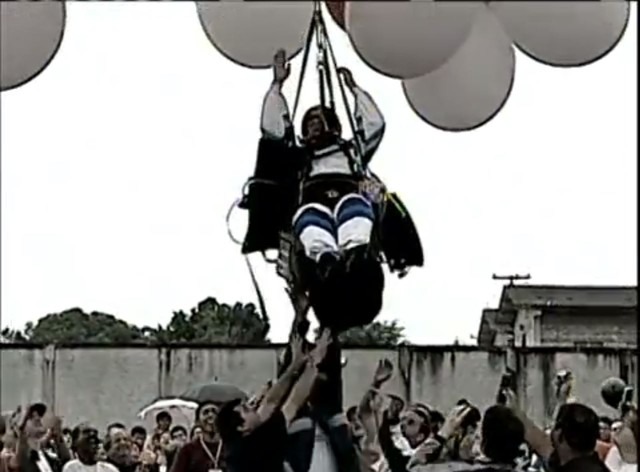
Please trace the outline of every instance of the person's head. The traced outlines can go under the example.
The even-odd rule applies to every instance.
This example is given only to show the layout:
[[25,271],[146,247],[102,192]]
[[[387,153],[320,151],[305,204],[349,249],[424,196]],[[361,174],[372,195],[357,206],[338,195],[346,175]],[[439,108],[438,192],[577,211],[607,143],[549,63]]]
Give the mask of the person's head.
[[165,453],[174,449],[175,445],[172,441],[171,435],[170,432],[165,432],[160,435],[159,442],[159,451]]
[[217,405],[211,402],[201,403],[196,410],[196,422],[202,429],[202,433],[206,436],[213,436],[216,432],[216,420],[219,409]]
[[432,408],[429,412],[431,422],[431,426],[433,434],[436,434],[444,424],[445,420],[444,414],[439,411]]
[[104,446],[106,453],[110,460],[117,464],[127,464],[131,462],[132,441],[126,429],[122,428],[111,428],[111,434],[107,435],[104,442]]
[[194,426],[193,426],[190,432],[190,436],[189,437],[191,441],[200,440],[203,436],[203,431],[201,426],[200,425],[196,425]]
[[157,428],[160,432],[166,432],[170,429],[172,422],[172,418],[170,414],[166,411],[162,411],[157,414],[155,419]]
[[238,399],[229,402],[224,405],[218,413],[216,421],[216,428],[224,444],[231,444],[244,435],[248,434],[256,428],[260,423],[260,419],[257,411],[242,400]]
[[612,436],[611,431],[611,427],[613,422],[610,417],[602,416],[599,419],[599,439],[604,442],[608,443],[611,442],[611,438]]
[[142,449],[147,437],[147,431],[143,426],[137,425],[132,428],[130,433],[132,442]]
[[72,449],[76,454],[79,461],[86,465],[94,465],[98,460],[98,455],[100,443],[98,431],[97,429],[88,424],[82,424],[73,429],[71,433],[71,439]]
[[590,408],[580,403],[569,403],[561,406],[558,412],[553,430],[552,429],[551,438],[557,458],[561,465],[574,458],[585,455],[593,454],[599,434],[599,419],[595,412]]
[[47,434],[47,429],[42,422],[47,410],[47,406],[41,403],[37,403],[30,406],[26,414],[25,430],[24,430],[27,440],[32,448],[39,449]]
[[119,430],[124,430],[126,429],[125,425],[119,422],[116,422],[108,424],[106,432],[107,436],[110,436],[114,431]]
[[320,148],[329,144],[337,140],[340,136],[342,131],[341,124],[335,111],[328,107],[318,105],[309,109],[304,115],[302,121],[302,137],[306,145],[311,148]]
[[476,454],[476,450],[481,437],[481,428],[478,428],[482,418],[480,411],[477,408],[466,403],[469,408],[461,423],[459,430],[456,434],[454,440],[454,454],[462,460],[469,461],[473,459]]
[[486,410],[482,421],[480,434],[481,442],[481,450],[485,456],[495,462],[502,464],[512,464],[521,454],[521,447],[524,442],[524,426],[521,420],[517,418],[511,409],[505,406],[499,405],[494,405]]
[[430,421],[428,413],[419,408],[412,407],[403,412],[400,417],[400,426],[403,435],[407,440],[413,449],[428,438],[431,432],[430,425]]
[[188,432],[183,426],[177,425],[172,428],[170,432],[171,440],[175,443],[180,447],[186,443],[188,438]]

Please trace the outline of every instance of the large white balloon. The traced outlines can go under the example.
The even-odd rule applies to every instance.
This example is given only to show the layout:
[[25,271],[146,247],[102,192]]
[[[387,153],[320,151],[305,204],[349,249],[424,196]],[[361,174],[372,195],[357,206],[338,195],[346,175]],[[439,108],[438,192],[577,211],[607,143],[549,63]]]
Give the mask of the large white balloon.
[[515,53],[510,40],[502,28],[497,18],[486,7],[478,16],[469,38],[449,62],[437,70],[418,78],[403,81],[404,92],[411,107],[421,118],[433,126],[448,131],[461,131],[474,129],[485,124],[497,114],[506,102],[512,88],[515,70]]
[[554,66],[582,66],[600,59],[615,47],[623,35],[629,20],[630,4],[623,0],[587,1],[559,1],[501,1],[491,2],[490,7],[501,20],[505,29],[519,48],[525,53],[537,61]]
[[241,65],[252,68],[266,68],[272,66],[274,54],[280,49],[284,49],[290,59],[302,50],[313,13],[313,2],[308,1],[232,0],[221,0],[217,1],[196,1],[200,21],[209,39],[218,50],[229,59]]
[[63,1],[0,1],[0,90],[5,91],[25,84],[41,73],[49,64],[57,52],[62,41],[65,24],[65,6]]
[[414,78],[437,69],[453,56],[469,35],[478,12],[485,5],[481,2],[472,1],[396,0],[392,1],[352,1],[347,3],[345,13],[347,30],[354,48],[363,60],[376,71],[394,78]]

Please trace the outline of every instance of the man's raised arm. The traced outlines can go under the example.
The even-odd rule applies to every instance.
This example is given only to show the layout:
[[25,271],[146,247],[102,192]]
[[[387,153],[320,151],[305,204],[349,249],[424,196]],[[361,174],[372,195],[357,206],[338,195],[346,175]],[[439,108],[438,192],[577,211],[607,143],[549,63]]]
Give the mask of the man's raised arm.
[[290,73],[290,65],[286,63],[286,53],[282,50],[275,54],[273,70],[274,74],[274,79],[264,99],[261,116],[261,129],[263,137],[278,140],[284,139],[291,124],[290,114],[287,102],[282,92],[282,85],[288,77]]
[[350,71],[345,68],[340,68],[339,71],[343,78],[346,86],[350,89],[354,96],[355,102],[354,116],[357,130],[360,135],[360,142],[364,160],[364,165],[368,163],[377,149],[383,137],[385,129],[385,120],[380,110],[370,94],[363,90],[356,84]]

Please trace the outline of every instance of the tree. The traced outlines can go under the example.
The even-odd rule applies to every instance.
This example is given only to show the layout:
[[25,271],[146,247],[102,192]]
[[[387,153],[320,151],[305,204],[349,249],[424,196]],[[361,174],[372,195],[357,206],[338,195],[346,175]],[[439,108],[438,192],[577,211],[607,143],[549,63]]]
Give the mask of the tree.
[[102,343],[106,344],[123,343],[161,344],[178,343],[268,344],[269,320],[259,314],[253,304],[236,303],[233,307],[226,304],[221,304],[214,298],[207,298],[198,304],[188,315],[182,311],[175,312],[167,327],[159,325],[155,327],[139,327],[128,323],[112,315],[98,312],[85,313],[78,307],[55,314],[48,314],[35,323],[27,323],[23,331],[4,328],[0,333],[0,341],[5,342],[29,342],[47,344]]
[[175,312],[166,329],[167,338],[171,342],[216,343],[237,344],[263,344],[268,343],[267,335],[270,327],[268,319],[256,311],[256,305],[237,303],[232,307],[227,304],[221,304],[214,298],[207,298],[198,304],[197,308],[191,310],[190,316],[181,311]]
[[47,344],[76,343],[82,342],[89,343],[128,343],[143,340],[143,335],[140,329],[119,319],[112,315],[99,312],[85,313],[78,307],[55,314],[50,314],[38,320],[31,330],[26,329],[27,337],[30,342]]
[[375,321],[367,326],[351,328],[340,335],[340,343],[352,346],[365,346],[394,347],[405,342],[404,327],[400,326],[396,320],[391,321]]

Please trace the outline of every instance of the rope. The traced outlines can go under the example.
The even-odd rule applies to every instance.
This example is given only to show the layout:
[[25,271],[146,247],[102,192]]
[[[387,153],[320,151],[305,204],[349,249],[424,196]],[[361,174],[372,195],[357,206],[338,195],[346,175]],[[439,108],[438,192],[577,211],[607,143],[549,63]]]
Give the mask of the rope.
[[[299,104],[302,88],[304,78],[313,39],[316,32],[317,14],[316,8],[314,8],[314,13],[308,30],[303,53],[302,64],[299,76],[297,88],[291,118],[291,123],[294,123],[295,118]],[[316,6],[317,8],[317,1]]]
[[326,40],[327,49],[337,76],[342,99],[344,104],[355,146],[356,150],[358,164],[361,172],[364,172],[363,163],[363,156],[362,145],[360,138],[351,109],[346,92],[346,87],[344,83],[344,80],[338,72],[338,67],[336,57],[330,40],[329,39],[324,19],[320,16],[320,26],[322,33]]

